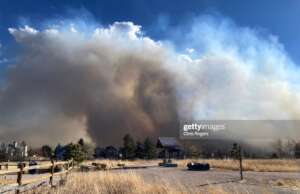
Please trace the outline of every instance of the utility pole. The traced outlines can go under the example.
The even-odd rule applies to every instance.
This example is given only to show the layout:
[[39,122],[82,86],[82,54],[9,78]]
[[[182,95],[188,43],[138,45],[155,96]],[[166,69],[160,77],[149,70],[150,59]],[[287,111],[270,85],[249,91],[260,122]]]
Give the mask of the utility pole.
[[242,158],[242,150],[240,145],[239,144],[238,149],[239,160],[240,168],[240,179],[243,180],[243,173]]
[[242,154],[242,149],[240,144],[234,143],[233,145],[232,152],[231,152],[233,157],[238,160],[239,160],[239,167],[240,175],[240,179],[243,180],[243,170],[242,159],[243,161]]

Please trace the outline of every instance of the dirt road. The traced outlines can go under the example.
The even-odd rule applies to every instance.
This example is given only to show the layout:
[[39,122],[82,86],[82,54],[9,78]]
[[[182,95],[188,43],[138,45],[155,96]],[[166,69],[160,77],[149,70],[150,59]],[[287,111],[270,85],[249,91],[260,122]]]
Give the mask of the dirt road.
[[[236,171],[213,169],[209,171],[189,171],[183,168],[173,168],[153,167],[151,168],[130,170],[140,175],[147,181],[160,184],[160,183],[164,182],[180,187],[179,184],[191,189],[190,190],[191,192],[197,190],[205,192],[211,187],[220,187],[226,191],[230,193],[251,193],[255,194],[266,193],[286,194],[295,193],[300,193],[300,189],[295,188],[291,187],[281,186],[276,186],[275,182],[279,180],[296,180],[300,181],[300,173],[293,173],[271,172],[244,172],[244,180],[240,181],[239,173],[240,172]],[[124,173],[128,172],[129,170],[118,170],[114,171]]]

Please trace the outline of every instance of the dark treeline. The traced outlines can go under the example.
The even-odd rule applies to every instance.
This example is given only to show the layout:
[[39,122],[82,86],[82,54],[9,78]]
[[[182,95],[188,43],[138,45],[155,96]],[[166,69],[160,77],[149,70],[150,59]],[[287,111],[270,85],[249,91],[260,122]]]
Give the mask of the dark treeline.
[[145,138],[143,142],[137,141],[136,141],[128,134],[126,134],[123,138],[123,146],[118,149],[112,146],[108,146],[103,148],[97,147],[95,150],[94,158],[99,158],[120,159],[137,159],[135,158],[144,159],[153,159],[157,157],[158,151],[155,144],[149,137]]
[[68,160],[72,158],[76,161],[80,162],[87,159],[90,159],[91,152],[92,146],[88,144],[85,143],[83,139],[78,139],[80,140],[76,143],[71,143],[64,145],[58,144],[54,149],[48,145],[45,145],[40,148],[42,149],[31,150],[29,154],[30,156],[37,155],[45,157],[50,159],[61,160]]
[[131,135],[127,134],[123,137],[123,146],[118,148],[112,146],[108,146],[103,148],[99,147],[95,147],[89,144],[85,143],[84,139],[81,138],[77,143],[71,143],[64,145],[58,144],[54,149],[48,145],[43,145],[40,149],[30,150],[29,155],[32,156],[37,155],[52,159],[59,160],[67,160],[72,158],[76,161],[80,162],[84,160],[97,158],[120,159],[138,159],[136,158],[145,159],[155,159],[158,155],[158,151],[155,144],[149,137],[145,138],[143,142],[137,141],[134,140]]
[[[84,160],[97,158],[116,159],[149,159],[162,158],[164,155],[162,149],[157,149],[154,141],[148,137],[141,141],[136,141],[130,134],[126,134],[123,138],[123,143],[121,147],[110,146],[102,147],[95,147],[81,139],[76,143],[71,143],[64,145],[58,144],[54,149],[48,145],[43,145],[40,149],[30,150],[29,152],[29,156],[37,155],[58,160],[67,160],[72,158],[75,160],[80,162]],[[184,157],[191,158],[232,158],[232,142],[222,143],[202,142],[202,144],[198,144],[194,142],[181,142],[184,152]],[[243,157],[248,158],[300,158],[300,144],[293,140],[284,140],[278,139],[271,144],[272,151],[267,153],[263,152],[260,153],[258,148],[253,149],[245,144],[241,144],[243,151]],[[221,144],[224,146],[216,146]]]

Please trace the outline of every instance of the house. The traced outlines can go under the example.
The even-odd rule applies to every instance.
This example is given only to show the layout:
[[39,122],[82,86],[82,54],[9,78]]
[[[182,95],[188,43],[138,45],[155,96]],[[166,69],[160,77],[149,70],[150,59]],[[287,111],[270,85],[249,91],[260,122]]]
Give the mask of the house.
[[119,150],[116,148],[112,146],[107,146],[105,149],[104,153],[104,157],[110,159],[118,159],[119,157]]
[[158,147],[161,151],[159,153],[159,158],[170,158],[183,159],[185,155],[185,153],[183,149],[175,137],[159,137],[157,143],[157,149]]

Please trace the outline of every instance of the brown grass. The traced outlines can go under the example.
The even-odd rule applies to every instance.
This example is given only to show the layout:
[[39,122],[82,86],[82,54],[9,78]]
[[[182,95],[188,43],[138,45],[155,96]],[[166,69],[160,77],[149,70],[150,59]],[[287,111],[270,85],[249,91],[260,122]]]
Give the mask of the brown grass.
[[[178,183],[174,188],[174,185],[170,185],[167,180],[160,180],[153,182],[148,182],[141,176],[130,171],[126,171],[126,173],[121,173],[110,171],[98,171],[85,173],[74,172],[70,174],[65,185],[58,187],[54,189],[42,187],[26,193],[46,193],[65,194],[69,193],[88,194],[132,194],[152,194],[156,193],[160,194],[177,194],[192,193],[199,194],[203,193],[208,194],[228,194],[228,187],[218,186],[213,185],[206,188],[205,191],[194,190]],[[291,172],[300,171],[299,160],[244,160],[244,169],[251,171],[260,171]],[[185,168],[187,163],[191,161],[203,162],[207,162],[214,168],[218,168],[232,170],[237,170],[239,167],[238,162],[233,160],[217,160],[213,159],[207,160],[189,160],[175,160],[174,162],[179,164],[179,168]],[[153,160],[147,161],[143,160],[127,161],[105,160],[98,160],[94,162],[104,163],[108,165],[108,168],[115,168],[119,167],[118,164],[125,164],[127,166],[149,166],[156,165],[162,160]],[[293,188],[300,188],[300,180],[288,179],[283,179],[271,182],[271,185],[276,186]],[[85,164],[90,164],[92,161],[86,161]],[[261,193],[270,193],[266,191],[261,191]],[[236,193],[241,193],[237,191]]]
[[177,190],[173,189],[167,183],[163,182],[160,184],[150,184],[145,182],[142,177],[132,172],[126,173],[97,172],[91,172],[87,173],[73,173],[68,179],[65,186],[61,186],[55,189],[41,188],[29,193],[46,193],[67,194],[71,193],[86,194],[138,194],[142,193],[151,194],[175,194],[184,193],[184,191]]
[[292,188],[299,189],[300,187],[300,180],[292,179],[279,179],[277,180],[276,180],[270,183],[273,184],[271,185],[278,186]]
[[114,173],[108,171],[104,172],[75,173],[73,173],[68,178],[68,180],[65,185],[52,189],[43,187],[38,188],[32,191],[27,191],[26,194],[42,194],[46,193],[57,194],[67,194],[71,193],[84,194],[185,194],[189,193],[198,194],[229,194],[224,190],[220,187],[209,187],[205,192],[197,190],[191,190],[182,185],[176,185],[176,187],[170,185],[164,181],[160,181],[158,185],[158,183],[153,184],[147,182],[140,176],[132,172],[124,173]]
[[9,184],[16,183],[16,180],[14,179],[6,179],[5,176],[1,176],[0,179],[0,186]]
[[[244,159],[243,162],[243,168],[245,171],[268,172],[300,172],[300,160],[278,159]],[[237,160],[233,160],[227,159],[229,160],[211,159],[187,159],[183,160],[172,160],[176,163],[181,167],[185,168],[188,162],[194,161],[195,162],[200,162],[209,163],[212,168],[217,168],[229,170],[239,170],[239,163]],[[123,163],[127,166],[153,166],[157,165],[162,160],[138,160],[130,161],[124,160],[126,161],[116,160],[96,160],[96,162],[108,164],[108,168],[117,168],[119,163]],[[91,163],[89,160],[85,163]]]
[[[300,162],[299,160],[277,159],[246,159],[244,160],[243,161],[243,169],[246,171],[267,172],[300,172]],[[195,160],[198,162],[205,162],[210,163],[211,167],[216,168],[232,170],[239,170],[239,162],[236,160],[222,160],[211,159],[207,160]],[[184,160],[182,161],[178,161],[181,166],[183,166],[188,162]]]
[[[40,187],[34,190],[28,191],[24,193],[29,194],[67,194],[71,193],[82,194],[229,194],[233,193],[238,194],[246,193],[248,194],[253,192],[245,190],[241,191],[237,188],[231,187],[227,185],[226,189],[221,185],[212,185],[200,190],[196,188],[192,189],[178,183],[177,182],[176,186],[170,184],[164,180],[159,180],[159,182],[154,183],[146,182],[143,177],[134,173],[130,171],[123,173],[115,173],[108,171],[104,171],[100,172],[77,173],[75,172],[71,174],[65,184],[55,188],[45,187]],[[265,194],[273,194],[268,190],[263,189],[258,193]],[[284,184],[288,184],[290,185],[295,183],[290,183],[285,182]]]

